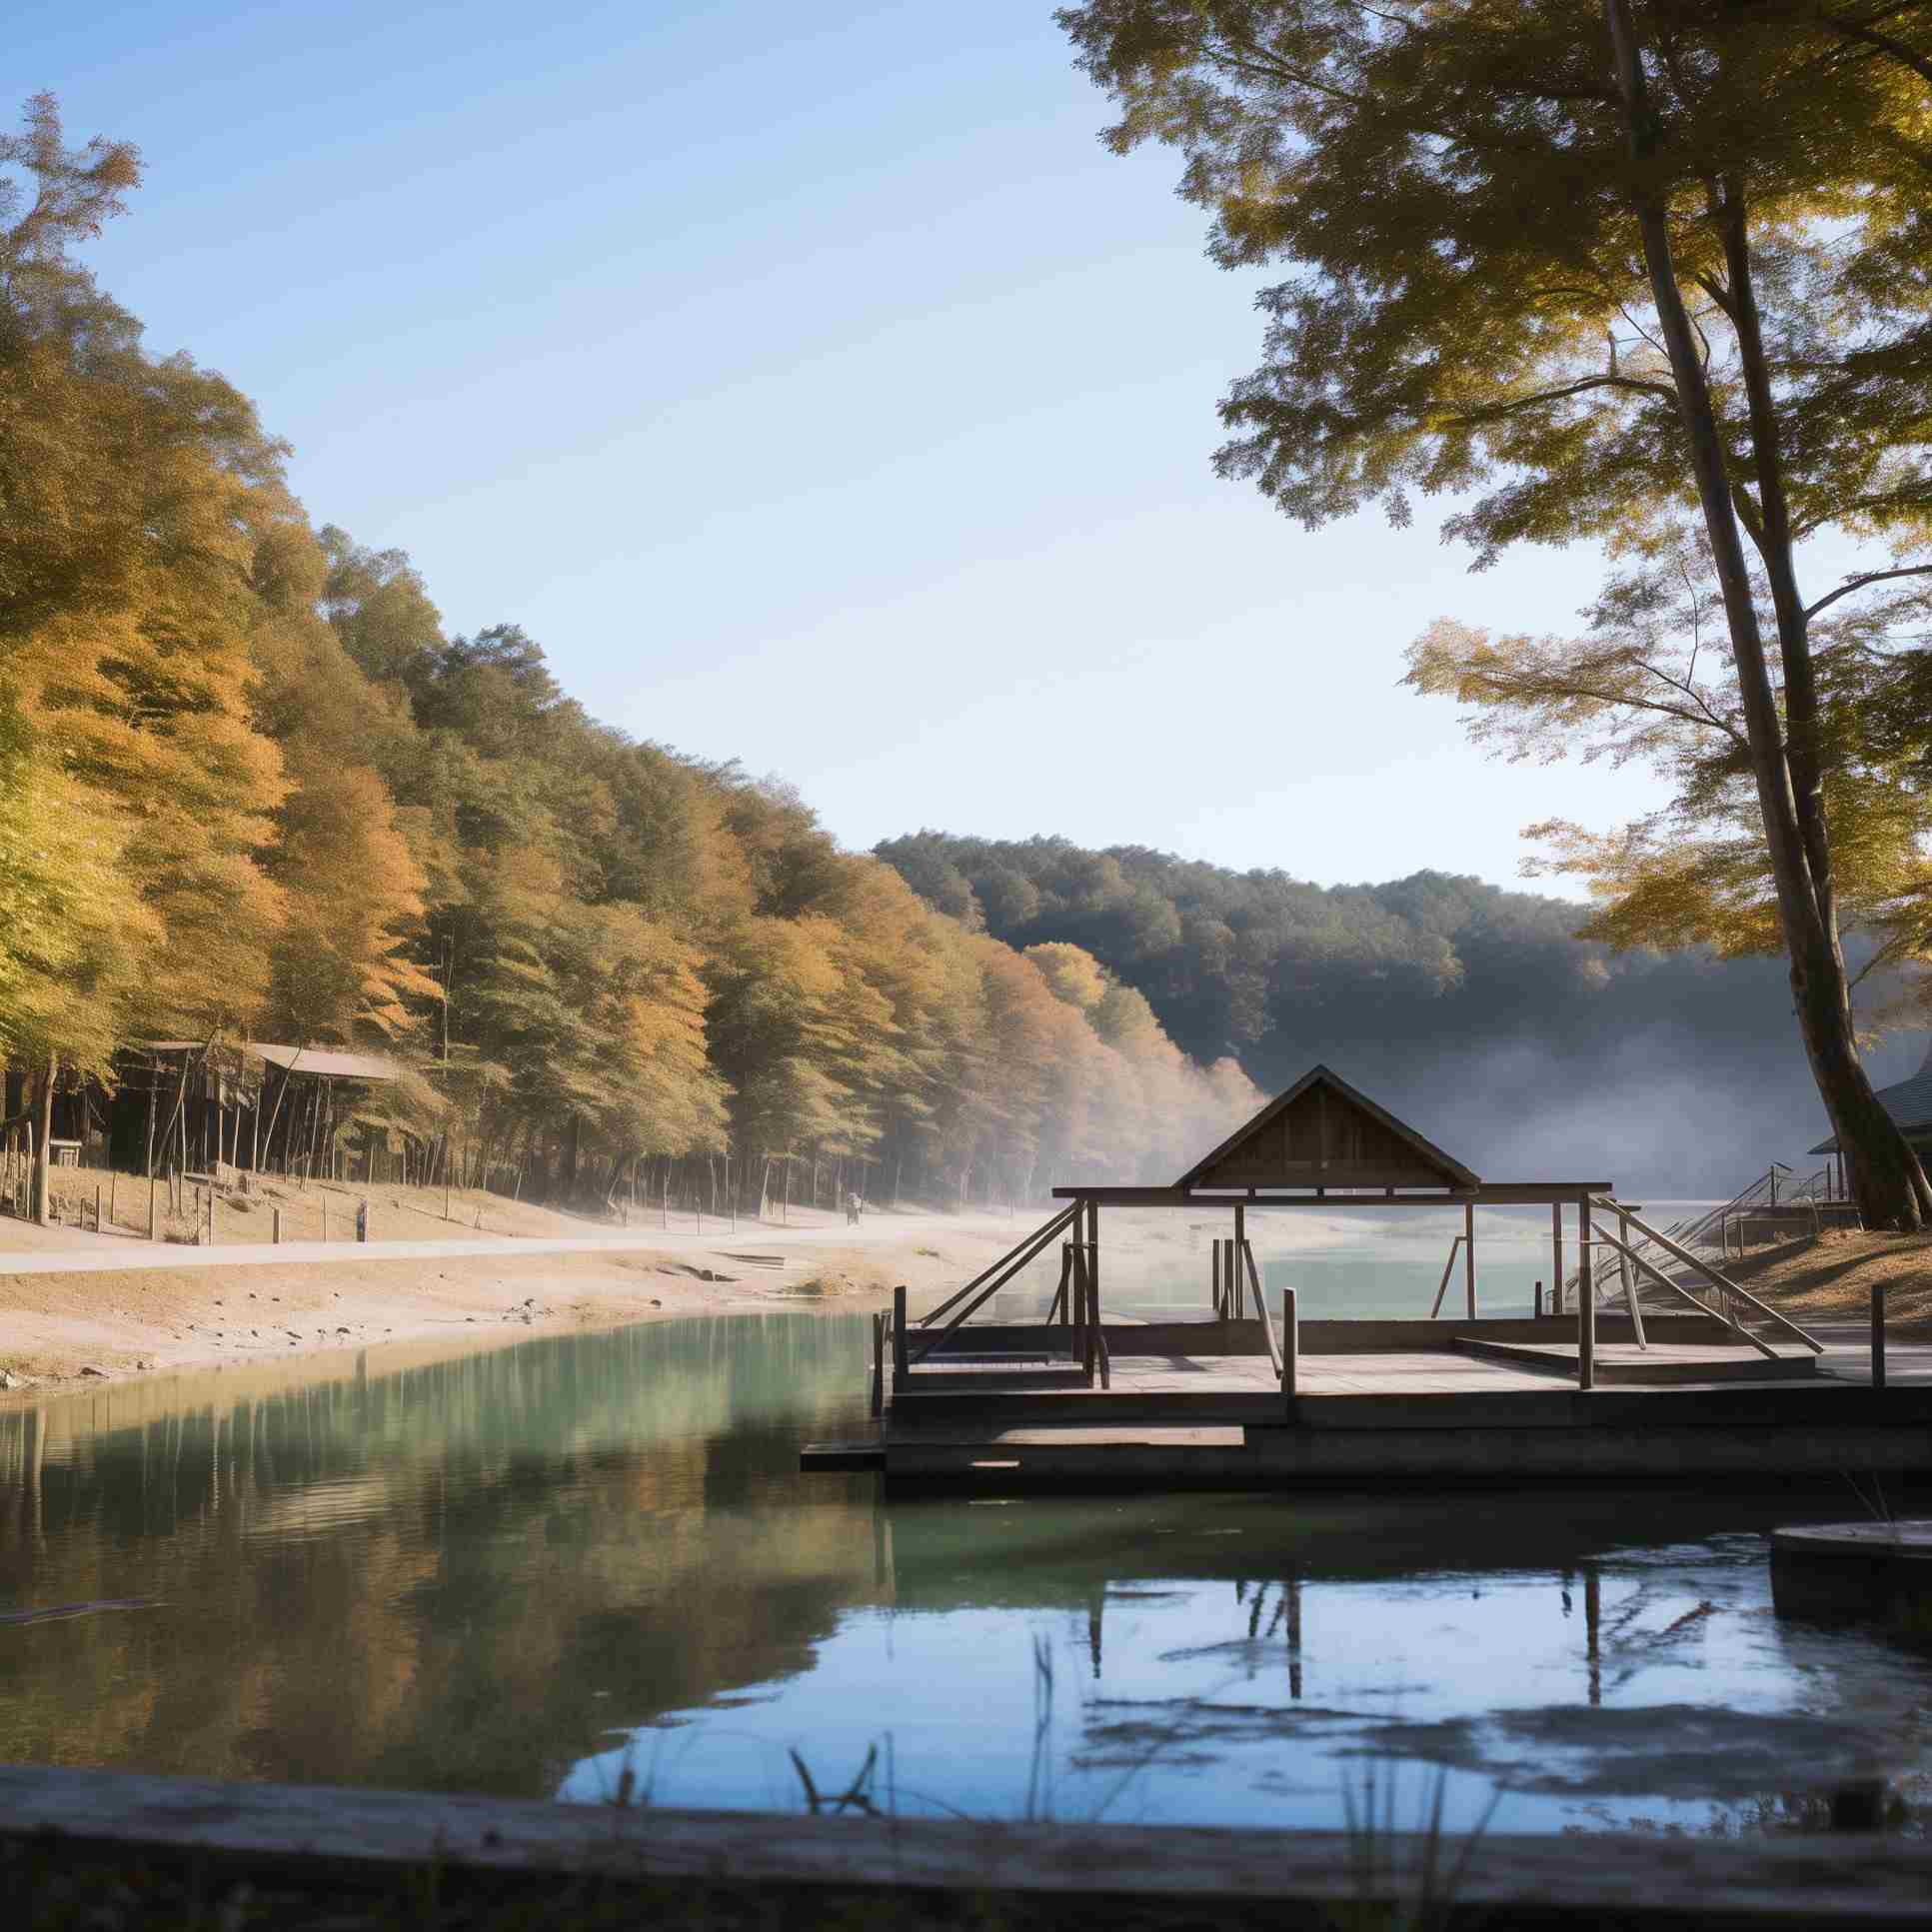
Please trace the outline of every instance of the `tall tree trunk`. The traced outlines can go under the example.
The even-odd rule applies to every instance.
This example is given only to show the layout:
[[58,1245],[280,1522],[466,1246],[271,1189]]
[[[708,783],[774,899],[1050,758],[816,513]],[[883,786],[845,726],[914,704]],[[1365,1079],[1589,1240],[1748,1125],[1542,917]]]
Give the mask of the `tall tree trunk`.
[[[1816,1085],[1850,1166],[1852,1189],[1867,1227],[1918,1231],[1932,1221],[1932,1188],[1898,1125],[1878,1100],[1857,1051],[1847,980],[1832,902],[1828,846],[1811,743],[1800,743],[1794,772],[1772,686],[1723,443],[1699,344],[1677,278],[1664,201],[1646,185],[1632,196],[1646,266],[1727,618],[1756,788],[1781,919],[1796,1015]],[[1653,181],[1661,132],[1650,101],[1628,0],[1603,0],[1627,144],[1639,182]],[[1808,643],[1801,630],[1783,633],[1787,691],[1803,713],[1812,702]],[[1753,406],[1754,428],[1762,409],[1767,423],[1755,453],[1776,481],[1776,452],[1767,391]],[[1746,303],[1740,343],[1755,334],[1755,306],[1747,276],[1727,293],[1733,308]],[[1787,568],[1771,570],[1774,598],[1783,603],[1778,580],[1788,577],[1788,530],[1781,527]],[[1764,499],[1783,526],[1781,486]]]
[[36,1224],[46,1227],[50,1218],[51,1152],[51,1134],[53,1101],[58,1069],[58,1056],[50,1054],[42,1073],[37,1108],[38,1117],[36,1159],[33,1181],[33,1219]]

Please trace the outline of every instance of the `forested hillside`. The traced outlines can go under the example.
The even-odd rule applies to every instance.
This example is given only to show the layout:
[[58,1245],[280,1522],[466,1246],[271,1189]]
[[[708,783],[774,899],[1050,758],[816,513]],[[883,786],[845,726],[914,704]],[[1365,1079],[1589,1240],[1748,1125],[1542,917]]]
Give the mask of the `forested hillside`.
[[[1603,1178],[1678,1196],[1728,1189],[1776,1158],[1795,1160],[1827,1130],[1791,1019],[1789,989],[1780,960],[1717,961],[1699,952],[1615,951],[1571,938],[1584,913],[1574,904],[1430,872],[1379,885],[1321,888],[1276,871],[1237,873],[1133,847],[1088,852],[1057,838],[1001,843],[923,832],[877,849],[930,904],[1013,947],[1073,944],[1147,999],[1159,1023],[1186,1053],[1211,1059],[1232,1053],[1262,1089],[1274,1090],[1319,1058],[1399,1110],[1491,1177]],[[1919,1049],[1910,1038],[1879,1048],[1874,1077],[1899,1077]]]
[[413,1070],[388,1107],[395,1128],[518,1164],[535,1188],[602,1189],[638,1160],[731,1154],[748,1195],[781,1186],[785,1158],[838,1160],[872,1192],[977,1199],[1027,1192],[1042,1173],[1165,1171],[1255,1102],[1238,1068],[1195,1066],[1169,1042],[1141,997],[1070,947],[1031,958],[931,910],[883,863],[841,851],[795,795],[597,724],[558,688],[539,645],[511,622],[452,636],[409,558],[314,524],[286,485],[286,450],[221,376],[145,348],[139,324],[96,286],[73,252],[120,210],[139,173],[133,152],[104,142],[72,150],[44,97],[0,153],[0,1051],[46,1077],[111,1076],[118,1048],[150,1037],[378,1044]]

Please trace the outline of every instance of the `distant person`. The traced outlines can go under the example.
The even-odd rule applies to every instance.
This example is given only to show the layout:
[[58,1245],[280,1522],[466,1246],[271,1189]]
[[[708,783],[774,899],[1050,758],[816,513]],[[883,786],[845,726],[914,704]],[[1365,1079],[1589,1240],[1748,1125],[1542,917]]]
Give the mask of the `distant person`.
[[856,1190],[849,1190],[847,1197],[847,1216],[849,1224],[855,1225],[860,1222],[862,1210],[862,1201]]

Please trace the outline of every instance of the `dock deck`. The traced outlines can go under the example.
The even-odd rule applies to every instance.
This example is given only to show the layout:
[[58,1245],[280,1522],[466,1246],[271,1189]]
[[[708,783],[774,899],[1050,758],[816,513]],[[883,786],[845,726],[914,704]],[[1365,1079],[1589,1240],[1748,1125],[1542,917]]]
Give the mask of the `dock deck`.
[[1932,1473],[1932,1344],[1893,1342],[1885,1388],[1873,1388],[1861,1330],[1848,1324],[1821,1332],[1825,1352],[1780,1348],[1770,1360],[1691,1317],[1653,1319],[1646,1349],[1605,1320],[1593,1390],[1576,1387],[1574,1347],[1553,1334],[1554,1321],[1417,1322],[1307,1323],[1290,1396],[1268,1356],[1229,1322],[1163,1323],[1156,1329],[1106,1323],[1108,1384],[1090,1383],[1050,1347],[1015,1348],[1010,1329],[961,1330],[953,1347],[882,1386],[878,1432],[863,1442],[812,1445],[805,1467],[881,1470],[891,1483],[972,1488],[1418,1486],[1551,1480]]

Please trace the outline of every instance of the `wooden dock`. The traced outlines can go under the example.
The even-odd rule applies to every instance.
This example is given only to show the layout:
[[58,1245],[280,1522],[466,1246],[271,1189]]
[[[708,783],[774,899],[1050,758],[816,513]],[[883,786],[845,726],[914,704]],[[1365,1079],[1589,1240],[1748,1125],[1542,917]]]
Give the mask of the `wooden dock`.
[[1421,1487],[1588,1480],[1859,1476],[1932,1472],[1932,1347],[1894,1346],[1890,1386],[1874,1388],[1857,1341],[1766,1355],[1736,1346],[1715,1318],[1652,1315],[1641,1350],[1624,1322],[1601,1320],[1594,1389],[1576,1387],[1573,1322],[1555,1317],[1457,1322],[1339,1321],[1302,1324],[1290,1394],[1252,1322],[1100,1323],[1108,1380],[1088,1382],[1058,1345],[1021,1342],[1009,1324],[961,1329],[955,1344],[899,1377],[883,1373],[877,1431],[859,1441],[809,1446],[803,1468],[880,1471],[894,1485],[971,1489]]
[[[1875,1297],[1861,1374],[1831,1356],[1831,1344],[1752,1293],[1601,1180],[1489,1181],[1319,1063],[1178,1178],[1165,1184],[1054,1186],[1055,1211],[1005,1255],[914,1320],[901,1287],[891,1316],[874,1316],[870,1389],[876,1432],[865,1442],[809,1445],[803,1467],[880,1470],[889,1482],[981,1487],[1295,1487],[1901,1475],[1932,1470],[1932,1374],[1887,1374],[1882,1298]],[[1425,1319],[1301,1320],[1294,1287],[1280,1289],[1279,1327],[1248,1228],[1255,1217],[1343,1209],[1460,1211],[1462,1220]],[[1227,1217],[1209,1250],[1198,1318],[1122,1321],[1102,1304],[1101,1209],[1153,1208]],[[1551,1305],[1570,1312],[1483,1318],[1476,1259],[1477,1209],[1547,1207],[1551,1218]],[[1058,1278],[1039,1321],[988,1319],[1000,1289],[1058,1249]],[[1460,1260],[1462,1309],[1440,1319]],[[1575,1274],[1565,1266],[1566,1212],[1573,1217]]]

